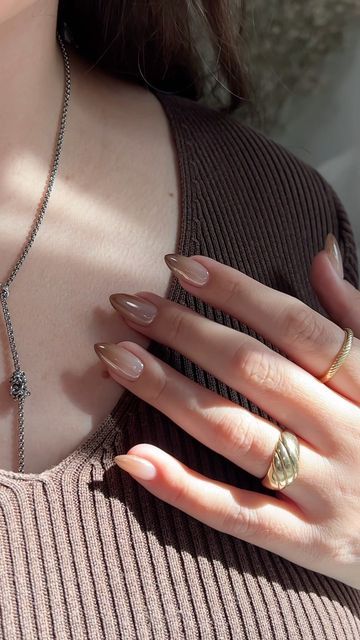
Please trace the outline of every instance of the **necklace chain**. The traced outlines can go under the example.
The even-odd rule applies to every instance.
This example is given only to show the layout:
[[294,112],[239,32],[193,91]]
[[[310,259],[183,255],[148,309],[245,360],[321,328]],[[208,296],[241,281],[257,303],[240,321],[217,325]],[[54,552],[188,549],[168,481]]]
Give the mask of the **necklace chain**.
[[56,33],[60,45],[64,60],[65,80],[65,84],[62,116],[58,134],[57,144],[48,184],[39,213],[34,222],[30,237],[20,257],[16,263],[10,275],[6,281],[0,284],[0,299],[14,365],[14,371],[10,379],[10,394],[14,400],[18,401],[19,456],[19,472],[24,472],[24,406],[25,398],[31,394],[27,387],[27,380],[25,372],[21,370],[15,342],[14,332],[11,320],[7,301],[10,291],[10,286],[24,261],[34,240],[44,216],[48,203],[58,168],[60,155],[62,147],[66,122],[71,89],[70,66],[69,59],[62,39],[60,33]]

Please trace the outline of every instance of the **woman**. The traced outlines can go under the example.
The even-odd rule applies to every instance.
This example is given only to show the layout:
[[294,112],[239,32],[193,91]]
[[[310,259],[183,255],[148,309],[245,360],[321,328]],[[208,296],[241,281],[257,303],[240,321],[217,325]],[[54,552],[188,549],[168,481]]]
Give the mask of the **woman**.
[[[191,4],[177,9],[165,3],[102,3],[8,0],[0,8],[1,150],[1,299],[4,315],[1,368],[0,581],[1,638],[45,638],[359,638],[360,625],[359,423],[359,290],[354,239],[346,213],[328,184],[313,170],[255,130],[195,100],[204,80],[192,65],[191,44],[186,37]],[[63,95],[63,118],[71,94],[58,175],[33,247],[17,271],[14,265],[37,208]],[[242,93],[233,7],[221,1],[205,5],[216,43],[226,42],[220,62],[233,95]],[[19,404],[19,435],[25,427],[25,447],[14,447],[14,398]],[[9,391],[8,382],[15,337],[20,359]],[[275,474],[275,458],[288,452],[286,473]],[[67,30],[71,93],[62,36]],[[96,61],[104,50],[112,51],[102,69]],[[150,80],[148,89],[142,63],[150,61]],[[105,367],[94,360],[93,344]]]

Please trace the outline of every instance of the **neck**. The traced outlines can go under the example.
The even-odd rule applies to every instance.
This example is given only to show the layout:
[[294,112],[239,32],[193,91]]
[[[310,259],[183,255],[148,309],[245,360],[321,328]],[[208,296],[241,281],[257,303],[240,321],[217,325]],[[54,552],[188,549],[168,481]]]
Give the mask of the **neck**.
[[4,176],[10,160],[20,156],[24,153],[29,154],[49,154],[50,144],[54,141],[61,111],[64,86],[64,71],[62,54],[56,36],[57,0],[39,0],[8,19],[0,23],[0,75],[1,101],[0,140],[0,176]]

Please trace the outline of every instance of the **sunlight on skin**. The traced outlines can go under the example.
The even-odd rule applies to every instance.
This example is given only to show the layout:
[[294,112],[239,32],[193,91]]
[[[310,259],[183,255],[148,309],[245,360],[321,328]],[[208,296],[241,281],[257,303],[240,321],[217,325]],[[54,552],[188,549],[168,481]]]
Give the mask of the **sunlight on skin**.
[[[66,209],[59,206],[47,219],[48,224],[56,224],[56,232],[57,242],[51,249],[52,256],[56,255],[63,260],[69,261],[69,246],[65,242],[68,238],[70,225],[73,234],[81,236],[82,240],[81,244],[76,245],[76,257],[81,259],[83,264],[87,261],[93,263],[93,255],[88,249],[94,244],[94,235],[99,232],[99,213],[108,220],[114,219],[124,228],[124,234],[130,235],[126,230],[131,228],[131,235],[135,238],[143,230],[143,224],[137,214],[134,203],[129,202],[120,210],[118,205],[110,201],[108,207],[104,204],[104,194],[82,190],[73,181],[70,187],[68,183],[72,178],[64,177],[59,170],[53,189],[52,194],[60,200],[65,202],[71,196],[71,208]],[[48,169],[38,162],[37,158],[22,153],[21,166],[26,166],[26,183],[19,180],[19,171],[15,163],[5,167],[1,179],[1,189],[5,200],[10,198],[13,193],[17,193],[16,215],[17,223],[25,228],[32,223],[34,218],[29,218],[29,204],[34,196],[33,189],[33,184],[45,184]],[[9,216],[7,226],[5,218],[2,228],[2,237],[4,242],[10,241],[14,234],[13,216]],[[108,269],[108,255],[97,253],[97,261],[100,268]],[[149,243],[155,242],[157,235],[157,229],[147,231]],[[86,225],[83,215],[79,216],[79,211],[86,212]],[[19,195],[23,202],[23,213],[19,201]],[[52,207],[53,199],[48,206],[48,213]],[[130,249],[123,246],[123,252]]]
[[[227,485],[201,475],[161,449],[148,443],[136,443],[125,453],[114,458],[115,462],[158,498],[173,505],[208,525],[274,552],[291,561],[359,588],[359,571],[358,498],[355,479],[358,475],[358,436],[359,414],[355,403],[330,387],[351,381],[349,395],[358,398],[357,365],[345,375],[351,359],[358,363],[360,326],[358,319],[353,323],[351,309],[360,304],[360,292],[343,280],[333,275],[323,254],[317,260],[319,269],[312,270],[312,280],[319,284],[319,278],[327,278],[339,292],[337,299],[348,296],[347,303],[342,309],[344,325],[353,327],[354,335],[351,354],[335,380],[321,386],[307,371],[315,354],[333,347],[332,331],[343,333],[331,320],[320,318],[324,329],[307,322],[300,337],[304,368],[260,345],[251,337],[240,337],[237,332],[146,291],[134,293],[151,305],[124,305],[124,299],[117,298],[117,307],[130,327],[136,325],[141,333],[178,351],[228,385],[244,395],[300,439],[300,474],[294,485],[287,486],[273,496],[266,496]],[[116,345],[101,345],[102,353],[110,364],[109,374],[133,393],[152,405],[205,445],[211,447],[216,433],[215,450],[256,476],[258,457],[262,460],[261,478],[265,475],[278,435],[265,453],[256,446],[256,439],[267,423],[253,416],[247,421],[243,408],[237,407],[243,434],[238,437],[238,422],[231,419],[232,410],[219,417],[224,400],[175,371],[168,365],[132,343],[123,343]],[[288,310],[290,304],[302,305],[281,294],[205,256],[198,255],[191,257],[210,270],[211,278],[206,280],[198,267],[190,267],[191,259],[179,255],[175,261],[182,286],[204,301],[211,303],[254,328],[276,345],[292,338],[300,329],[297,314],[281,315],[273,321],[267,302],[279,299],[279,310]],[[256,348],[274,365],[269,369],[261,358],[249,358]],[[121,346],[136,357],[122,358]],[[115,356],[114,362],[121,368],[111,368],[111,355]],[[241,358],[233,361],[234,348]],[[253,304],[249,303],[257,288],[258,292]],[[187,271],[194,284],[185,281]],[[200,401],[191,399],[198,394]],[[286,375],[278,374],[282,368]]]
[[25,9],[31,5],[34,4],[34,0],[1,0],[0,11],[0,24],[5,21],[10,19],[15,16],[21,11]]

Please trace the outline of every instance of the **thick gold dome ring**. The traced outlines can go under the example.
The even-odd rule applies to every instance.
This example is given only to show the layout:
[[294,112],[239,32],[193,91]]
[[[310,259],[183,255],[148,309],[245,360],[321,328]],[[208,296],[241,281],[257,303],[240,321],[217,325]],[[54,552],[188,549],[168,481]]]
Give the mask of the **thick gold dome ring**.
[[273,454],[273,458],[266,475],[262,480],[262,485],[268,488],[280,490],[292,483],[297,478],[299,467],[299,456],[300,454],[298,438],[292,432],[284,430],[280,435]]

